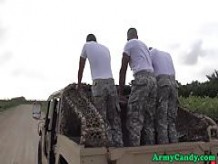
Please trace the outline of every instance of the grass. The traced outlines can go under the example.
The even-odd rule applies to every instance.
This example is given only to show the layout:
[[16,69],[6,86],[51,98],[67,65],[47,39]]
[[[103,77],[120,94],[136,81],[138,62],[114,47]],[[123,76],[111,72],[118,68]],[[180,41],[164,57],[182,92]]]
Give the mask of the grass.
[[48,104],[47,101],[41,101],[42,107],[42,112],[46,114]]
[[[18,99],[13,99],[9,100],[0,100],[0,112],[4,111],[10,108],[23,104],[33,104],[33,101],[29,101]],[[47,107],[47,102],[45,101],[37,101],[40,102],[42,105],[42,110],[45,114]]]
[[218,120],[218,97],[214,98],[206,97],[204,97],[191,96],[186,98],[183,97],[179,97],[180,105],[187,108],[188,109],[193,112],[204,114],[212,118],[213,119]]
[[1,112],[12,107],[20,105],[22,102],[18,100],[0,100],[0,112]]

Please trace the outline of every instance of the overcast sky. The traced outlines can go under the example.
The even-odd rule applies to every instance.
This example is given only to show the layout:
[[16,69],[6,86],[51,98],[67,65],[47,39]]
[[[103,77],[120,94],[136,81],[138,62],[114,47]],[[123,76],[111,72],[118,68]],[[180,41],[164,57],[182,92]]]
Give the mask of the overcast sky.
[[[72,0],[0,0],[0,98],[10,98],[18,96],[24,96],[29,99],[46,99],[53,92],[62,88],[72,82],[77,82],[77,73],[80,53],[88,33],[94,33],[99,43],[106,45],[111,50],[112,66],[112,70],[116,84],[118,84],[119,71],[121,63],[122,52],[126,39],[126,33],[129,27],[135,27],[138,31],[139,39],[143,41],[148,45],[171,53],[176,70],[176,78],[183,84],[189,83],[194,80],[203,81],[207,80],[205,75],[210,74],[216,69],[218,69],[218,19],[217,0],[136,0],[132,1],[128,0],[112,0],[108,1],[102,0],[80,0],[78,1]],[[91,84],[90,69],[87,61],[84,74],[83,81]],[[129,68],[128,70],[126,83],[130,82],[132,78],[132,73]]]

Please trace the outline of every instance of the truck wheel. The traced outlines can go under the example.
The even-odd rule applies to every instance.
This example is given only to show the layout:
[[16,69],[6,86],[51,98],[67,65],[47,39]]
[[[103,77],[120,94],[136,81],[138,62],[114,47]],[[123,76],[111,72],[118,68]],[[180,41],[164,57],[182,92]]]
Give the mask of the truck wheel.
[[42,150],[41,141],[41,137],[38,144],[38,164],[42,164]]

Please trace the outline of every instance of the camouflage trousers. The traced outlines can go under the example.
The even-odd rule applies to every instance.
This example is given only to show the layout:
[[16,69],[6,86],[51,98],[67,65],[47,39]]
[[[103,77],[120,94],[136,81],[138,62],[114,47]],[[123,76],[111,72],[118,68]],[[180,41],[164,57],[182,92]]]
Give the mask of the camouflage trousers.
[[122,133],[121,127],[120,110],[119,101],[116,87],[113,79],[98,79],[93,81],[92,89],[93,101],[97,109],[102,116],[106,124],[106,134],[108,141],[108,146],[113,147],[121,147],[123,146]]
[[156,106],[156,97],[157,89],[156,80],[153,74],[145,71],[139,71],[141,72],[134,74],[135,80],[132,81],[132,85],[131,92],[128,102],[127,115],[127,123],[126,121],[127,130],[128,146],[135,146],[146,145],[150,145],[155,144],[155,137],[154,118]]
[[178,106],[178,96],[177,85],[174,77],[166,75],[161,75],[157,77],[157,84],[158,88],[157,97],[157,107],[156,120],[157,138],[157,142],[158,144],[162,144],[173,143],[178,142],[176,127],[176,121]]

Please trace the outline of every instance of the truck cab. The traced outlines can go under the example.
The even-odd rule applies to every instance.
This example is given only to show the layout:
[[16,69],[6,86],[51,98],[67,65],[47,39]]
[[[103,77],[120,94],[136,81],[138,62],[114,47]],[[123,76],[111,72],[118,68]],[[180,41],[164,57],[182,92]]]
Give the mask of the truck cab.
[[38,146],[38,162],[39,164],[46,163],[54,163],[55,161],[55,153],[54,155],[55,150],[54,149],[57,142],[57,129],[58,117],[60,106],[60,98],[57,96],[61,93],[57,92],[56,93],[50,96],[47,101],[48,101],[47,110],[45,114],[45,118],[39,124],[38,129],[38,133],[40,137],[39,143]]

